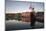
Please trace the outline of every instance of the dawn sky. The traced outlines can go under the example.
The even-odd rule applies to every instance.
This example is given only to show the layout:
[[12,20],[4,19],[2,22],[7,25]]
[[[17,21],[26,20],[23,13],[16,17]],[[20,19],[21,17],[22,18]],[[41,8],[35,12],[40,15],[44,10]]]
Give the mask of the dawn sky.
[[6,0],[6,13],[18,13],[26,11],[31,11],[29,10],[30,4],[33,9],[34,7],[35,12],[43,12],[44,10],[44,4],[39,2],[31,2],[19,1],[10,1]]

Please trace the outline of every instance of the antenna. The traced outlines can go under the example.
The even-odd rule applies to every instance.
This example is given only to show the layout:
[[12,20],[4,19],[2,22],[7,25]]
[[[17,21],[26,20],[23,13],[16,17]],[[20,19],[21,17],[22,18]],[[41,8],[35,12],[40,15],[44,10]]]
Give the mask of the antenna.
[[31,5],[32,7],[31,3],[29,9],[32,9]]

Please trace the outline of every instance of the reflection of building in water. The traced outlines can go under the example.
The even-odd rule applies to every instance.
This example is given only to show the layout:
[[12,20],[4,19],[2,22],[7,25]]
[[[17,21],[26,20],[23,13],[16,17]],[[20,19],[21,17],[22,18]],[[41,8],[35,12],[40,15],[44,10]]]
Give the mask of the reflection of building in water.
[[40,22],[44,22],[44,12],[37,12],[36,15],[36,20]]
[[20,17],[20,13],[6,13],[6,20],[18,20]]
[[[24,12],[20,13],[15,13],[17,14],[13,13],[12,14],[10,13],[8,14],[7,12],[6,16],[6,20],[15,20],[13,19],[17,20],[26,22],[30,22],[31,20],[31,13],[29,12]],[[40,22],[44,22],[44,12],[39,12],[35,13],[36,15],[36,20]]]
[[25,22],[30,22],[30,12],[25,12],[21,13],[21,20]]
[[6,20],[12,19],[11,20],[15,18],[15,14],[13,13],[7,13],[6,16]]

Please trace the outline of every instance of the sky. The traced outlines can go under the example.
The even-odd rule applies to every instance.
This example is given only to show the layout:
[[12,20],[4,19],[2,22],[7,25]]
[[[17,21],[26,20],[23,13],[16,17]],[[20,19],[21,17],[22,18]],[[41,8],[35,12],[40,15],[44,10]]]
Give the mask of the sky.
[[44,10],[44,3],[42,2],[37,2],[25,1],[16,1],[6,0],[6,6],[5,4],[6,8],[6,13],[18,13],[25,12],[29,12],[33,9],[29,9],[29,7],[34,8],[34,11],[37,12],[43,12]]
[[11,1],[27,1],[38,2],[44,2],[44,0],[8,0]]

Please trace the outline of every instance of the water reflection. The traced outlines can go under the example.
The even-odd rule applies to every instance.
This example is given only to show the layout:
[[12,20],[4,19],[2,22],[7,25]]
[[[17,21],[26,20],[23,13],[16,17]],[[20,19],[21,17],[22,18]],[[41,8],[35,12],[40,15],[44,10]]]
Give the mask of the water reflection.
[[13,30],[16,29],[14,30],[19,29],[26,29],[31,28],[30,23],[31,22],[24,22],[16,20],[8,20],[10,21],[6,21],[6,28],[9,30]]

